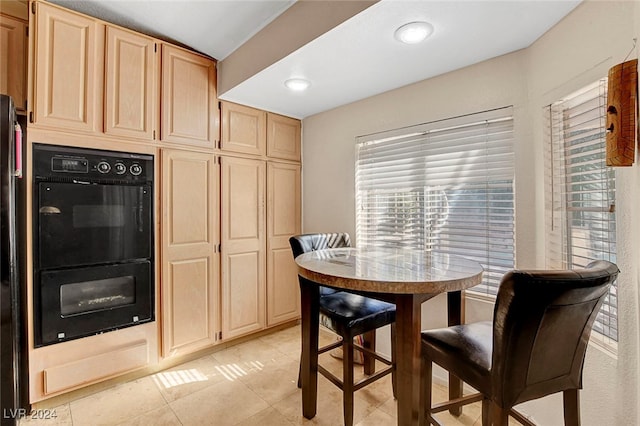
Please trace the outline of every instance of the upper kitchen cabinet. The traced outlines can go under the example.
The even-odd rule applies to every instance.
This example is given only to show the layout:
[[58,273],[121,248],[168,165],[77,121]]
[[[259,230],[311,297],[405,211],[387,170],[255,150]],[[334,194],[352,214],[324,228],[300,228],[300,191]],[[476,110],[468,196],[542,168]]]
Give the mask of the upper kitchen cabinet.
[[219,113],[217,107],[217,102],[215,64],[213,60],[173,46],[162,44],[162,62],[161,141],[212,148],[218,139],[219,129]]
[[222,127],[221,148],[224,151],[263,156],[266,152],[266,121],[267,112],[245,106],[227,102],[221,102]]
[[300,161],[301,153],[301,124],[299,120],[271,113],[267,113],[267,155],[272,158],[282,159],[296,161]]
[[66,129],[94,132],[101,131],[104,40],[104,25],[92,18],[79,14],[42,2],[35,2],[36,7],[35,76],[33,119],[36,124]]
[[27,25],[25,21],[4,15],[0,15],[0,58],[3,58],[0,62],[0,93],[7,94],[13,98],[17,111],[21,113],[26,113],[27,86],[26,71],[26,49]]
[[157,114],[156,75],[159,68],[157,63],[156,44],[154,39],[129,31],[113,27],[107,26],[106,30],[105,51],[105,67],[106,71],[105,92],[105,116],[104,129],[105,133],[116,136],[137,138],[150,140],[154,139],[155,125]]

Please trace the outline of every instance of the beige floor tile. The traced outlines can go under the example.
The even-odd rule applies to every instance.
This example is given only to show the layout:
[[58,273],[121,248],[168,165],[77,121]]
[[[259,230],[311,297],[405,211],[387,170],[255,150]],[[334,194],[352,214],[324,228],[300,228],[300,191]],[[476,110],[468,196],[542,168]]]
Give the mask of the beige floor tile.
[[[318,382],[318,395],[316,416],[310,421],[314,424],[323,425],[338,425],[343,423],[342,396],[342,392],[334,385],[323,377],[319,377]],[[301,391],[293,393],[286,398],[272,405],[290,421],[297,424],[300,424],[305,421],[302,414]],[[366,400],[356,393],[354,397],[354,424],[358,423],[374,411],[375,407],[369,404]]]
[[[302,418],[301,391],[296,387],[300,350],[300,326],[295,326],[284,330],[246,342],[150,376],[114,387],[60,406],[51,410],[57,417],[49,419],[26,418],[20,421],[20,426],[147,425],[237,425],[248,426],[253,425],[268,426],[317,424],[335,426],[343,423],[342,392],[325,378],[319,375],[317,413],[312,420]],[[393,397],[390,375],[358,391],[355,395],[354,422],[357,426],[378,426],[395,425],[397,404]],[[438,413],[437,418],[446,426],[481,426],[481,403],[464,406],[462,415],[456,418],[448,413]],[[336,375],[342,376],[342,361],[326,354],[321,357],[321,363]],[[447,386],[436,382],[433,386],[433,402],[445,401],[448,396]],[[335,335],[323,329],[320,334],[320,346],[336,340]],[[362,366],[356,366],[356,378],[363,377]],[[510,418],[510,425],[518,424]]]
[[396,426],[396,420],[394,417],[379,409],[376,409],[370,414],[361,421],[355,425],[358,426]]
[[298,367],[298,361],[287,358],[288,359],[269,362],[263,365],[259,368],[255,367],[245,376],[240,377],[240,380],[256,393],[260,397],[270,404],[275,403],[298,391],[297,385]]
[[126,420],[117,426],[147,426],[152,424],[155,426],[181,426],[180,422],[175,414],[169,406],[165,406],[151,411],[135,418]]
[[218,385],[211,386],[174,401],[169,404],[172,409],[182,424],[191,426],[204,425],[213,425],[220,426],[237,424],[268,408],[270,404],[266,402],[239,380],[222,382]]
[[166,402],[150,376],[130,382],[125,383],[90,396],[71,402],[70,409],[74,426],[92,425],[114,425],[139,416],[166,405]]
[[223,365],[228,365],[232,368],[233,366],[243,369],[250,368],[255,365],[265,364],[272,361],[281,360],[288,357],[282,352],[278,350],[277,346],[260,339],[256,339],[236,345],[218,352],[211,355],[216,361]]
[[18,424],[21,426],[71,426],[72,422],[71,413],[69,404],[65,404],[49,409],[42,409],[34,410],[28,415],[19,419]]
[[294,425],[290,421],[285,418],[282,414],[272,407],[270,407],[243,421],[237,424],[237,426],[253,426],[257,425],[264,426],[279,426]]
[[397,404],[395,399],[391,398],[385,402],[378,407],[378,410],[380,410],[389,415],[396,420],[397,416]]
[[203,357],[154,374],[151,377],[167,402],[171,402],[177,399],[181,398],[210,386],[219,384],[220,382],[228,380],[228,375],[217,360],[210,356]]

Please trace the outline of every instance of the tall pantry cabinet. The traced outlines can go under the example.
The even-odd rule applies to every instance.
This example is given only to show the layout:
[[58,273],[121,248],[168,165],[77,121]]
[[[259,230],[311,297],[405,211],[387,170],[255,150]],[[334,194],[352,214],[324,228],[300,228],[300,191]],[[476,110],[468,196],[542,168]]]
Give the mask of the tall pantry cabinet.
[[212,154],[172,149],[162,149],[162,158],[162,268],[161,307],[163,327],[162,354],[166,357],[187,353],[213,345],[216,341],[217,318],[219,259],[217,251],[219,215],[219,167]]
[[[250,332],[298,318],[300,313],[297,272],[288,241],[291,236],[301,232],[300,187],[300,121],[228,102],[222,102],[221,161],[222,165],[221,186],[221,224],[222,328],[223,338],[240,336]],[[281,147],[279,151],[269,147]]]
[[162,43],[161,87],[162,101],[160,134],[162,166],[161,172],[162,210],[162,266],[161,277],[162,357],[167,358],[183,355],[212,346],[218,341],[220,302],[219,280],[220,272],[219,260],[220,174],[219,157],[213,153],[219,137],[219,114],[216,89],[215,62],[209,59],[180,48]]

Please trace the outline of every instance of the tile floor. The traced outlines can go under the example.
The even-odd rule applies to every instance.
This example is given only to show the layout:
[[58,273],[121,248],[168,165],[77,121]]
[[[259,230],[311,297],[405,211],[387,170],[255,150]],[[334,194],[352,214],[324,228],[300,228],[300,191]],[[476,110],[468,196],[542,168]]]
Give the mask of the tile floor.
[[[319,374],[318,391],[319,395],[317,415],[310,421],[301,416],[301,392],[296,386],[300,346],[300,327],[295,326],[251,341],[239,344],[161,372],[113,387],[50,409],[50,413],[56,415],[55,419],[39,420],[29,418],[20,421],[20,426],[52,425],[193,425],[294,425],[301,424],[342,425],[342,395],[340,390]],[[396,424],[396,405],[392,395],[390,375],[381,380],[358,391],[355,395],[354,424],[362,426],[371,425],[380,426]],[[464,407],[462,416],[456,418],[445,412],[437,417],[446,425],[480,425],[481,407],[479,403]],[[319,361],[339,373],[342,362],[324,353]],[[445,399],[446,387],[434,384],[434,400]],[[323,330],[321,340],[330,341],[334,336]]]

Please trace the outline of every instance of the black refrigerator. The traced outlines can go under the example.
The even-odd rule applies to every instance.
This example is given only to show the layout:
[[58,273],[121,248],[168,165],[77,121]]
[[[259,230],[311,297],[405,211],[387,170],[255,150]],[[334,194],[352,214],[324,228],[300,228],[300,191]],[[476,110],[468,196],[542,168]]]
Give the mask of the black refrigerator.
[[28,413],[28,376],[26,326],[26,278],[25,274],[26,250],[26,191],[22,161],[24,157],[24,148],[22,131],[26,124],[24,117],[16,115],[14,104],[10,96],[0,94],[0,163],[1,179],[0,218],[0,272],[1,276],[0,299],[0,393],[1,409],[0,416],[2,426],[16,424],[19,416]]

